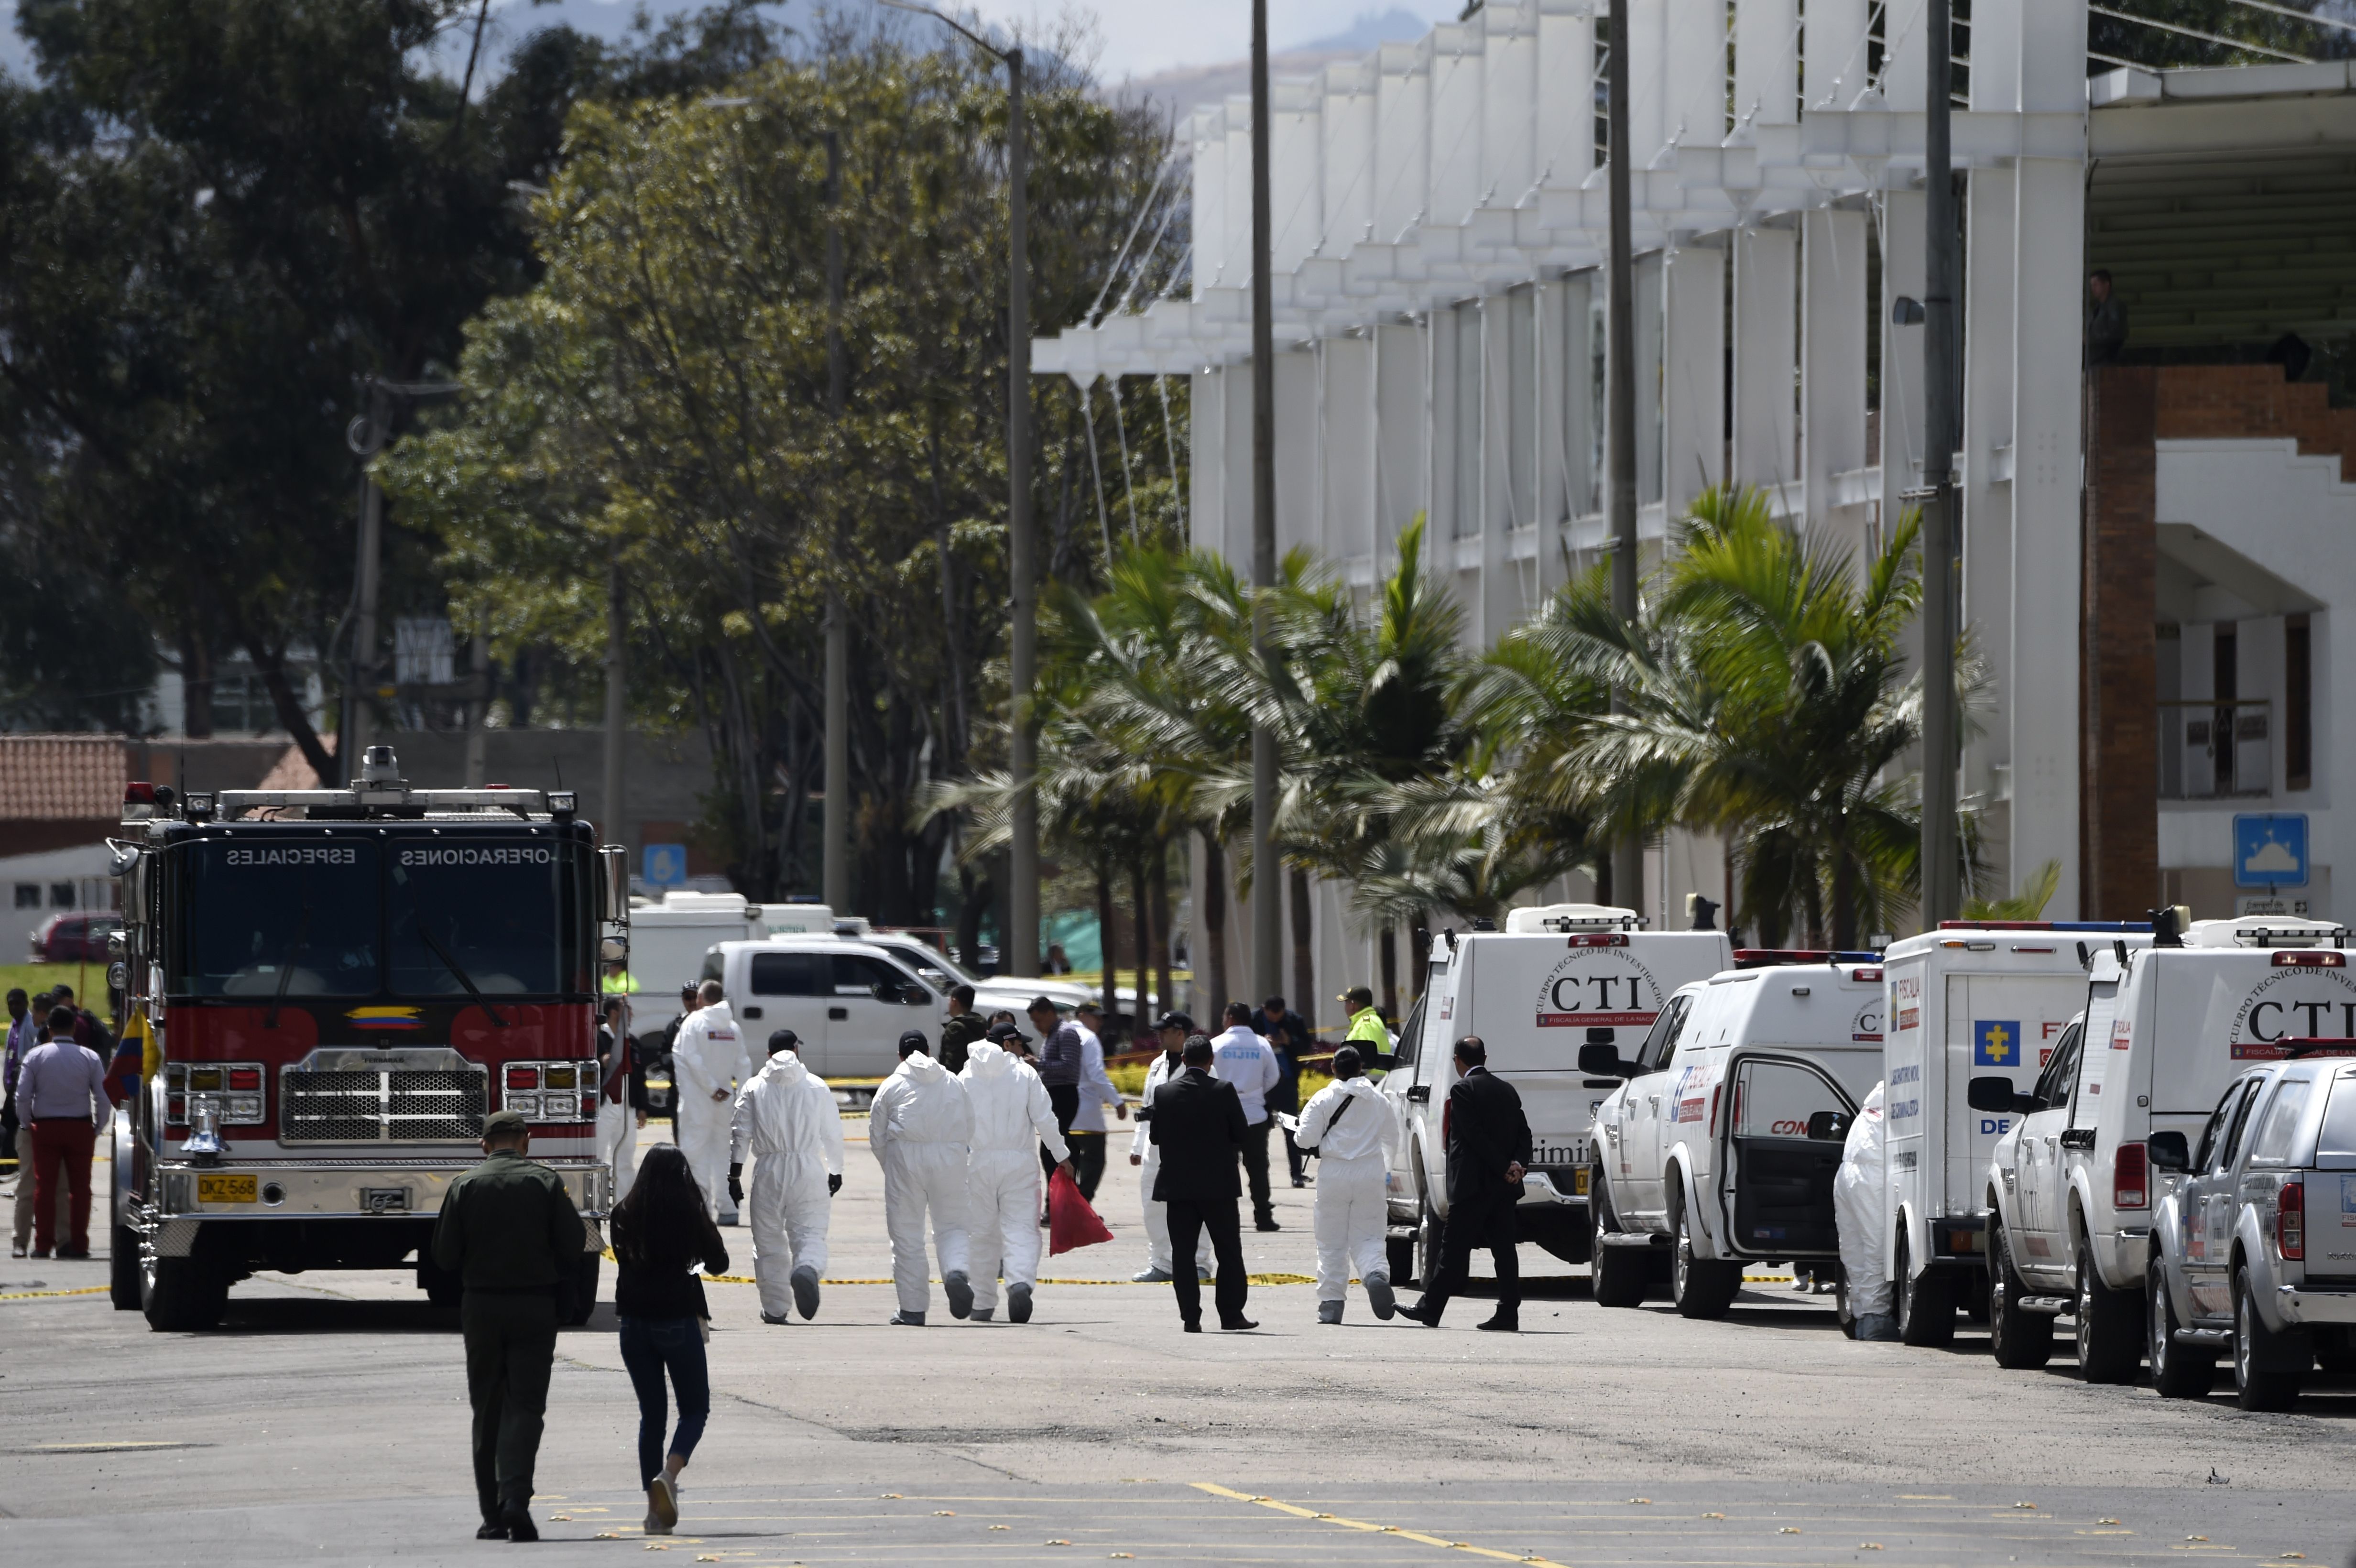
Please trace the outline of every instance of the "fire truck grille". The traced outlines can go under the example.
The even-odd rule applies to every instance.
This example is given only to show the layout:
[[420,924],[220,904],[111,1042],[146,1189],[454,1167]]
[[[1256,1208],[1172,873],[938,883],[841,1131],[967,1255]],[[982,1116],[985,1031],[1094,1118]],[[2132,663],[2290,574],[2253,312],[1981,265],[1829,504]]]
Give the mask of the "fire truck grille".
[[486,1108],[487,1081],[482,1069],[461,1071],[287,1071],[283,1077],[282,1143],[469,1142],[480,1138]]

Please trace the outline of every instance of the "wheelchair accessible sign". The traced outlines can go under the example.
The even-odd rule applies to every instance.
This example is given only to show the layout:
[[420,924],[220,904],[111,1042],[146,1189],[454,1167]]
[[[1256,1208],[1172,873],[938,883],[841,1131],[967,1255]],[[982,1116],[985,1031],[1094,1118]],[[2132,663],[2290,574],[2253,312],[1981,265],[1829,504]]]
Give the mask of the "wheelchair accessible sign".
[[2269,889],[2306,886],[2309,880],[2308,817],[2304,814],[2240,814],[2233,818],[2235,883],[2238,887]]

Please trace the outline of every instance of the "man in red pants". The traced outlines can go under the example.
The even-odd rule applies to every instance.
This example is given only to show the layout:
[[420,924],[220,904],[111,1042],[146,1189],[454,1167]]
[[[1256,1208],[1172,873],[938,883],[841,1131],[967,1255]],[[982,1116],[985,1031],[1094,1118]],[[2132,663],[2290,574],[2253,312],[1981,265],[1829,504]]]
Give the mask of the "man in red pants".
[[[92,1155],[96,1131],[112,1118],[112,1104],[104,1082],[105,1068],[96,1052],[74,1040],[75,1010],[59,1006],[49,1015],[50,1040],[27,1051],[19,1069],[17,1097],[18,1112],[31,1129],[35,1185],[35,1257],[49,1257],[74,1258],[88,1257]],[[55,1237],[60,1178],[71,1190],[70,1235],[60,1241]]]

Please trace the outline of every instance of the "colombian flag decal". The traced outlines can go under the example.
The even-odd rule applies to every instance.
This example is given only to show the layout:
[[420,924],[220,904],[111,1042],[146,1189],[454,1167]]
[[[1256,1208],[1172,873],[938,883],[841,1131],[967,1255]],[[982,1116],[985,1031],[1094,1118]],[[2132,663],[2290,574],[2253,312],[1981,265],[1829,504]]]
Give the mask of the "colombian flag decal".
[[374,1030],[412,1030],[422,1027],[421,1008],[403,1006],[372,1006],[349,1009],[345,1016],[355,1028]]

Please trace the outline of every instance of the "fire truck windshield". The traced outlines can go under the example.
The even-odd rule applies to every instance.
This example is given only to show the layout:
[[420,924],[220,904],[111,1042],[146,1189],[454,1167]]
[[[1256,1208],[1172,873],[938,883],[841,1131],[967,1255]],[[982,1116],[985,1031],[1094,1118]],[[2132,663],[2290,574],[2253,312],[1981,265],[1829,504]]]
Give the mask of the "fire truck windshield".
[[171,991],[183,996],[242,998],[552,997],[589,991],[589,938],[576,846],[548,838],[478,837],[446,833],[429,837],[357,838],[278,835],[207,838],[186,846],[179,878],[182,912],[169,956]]

